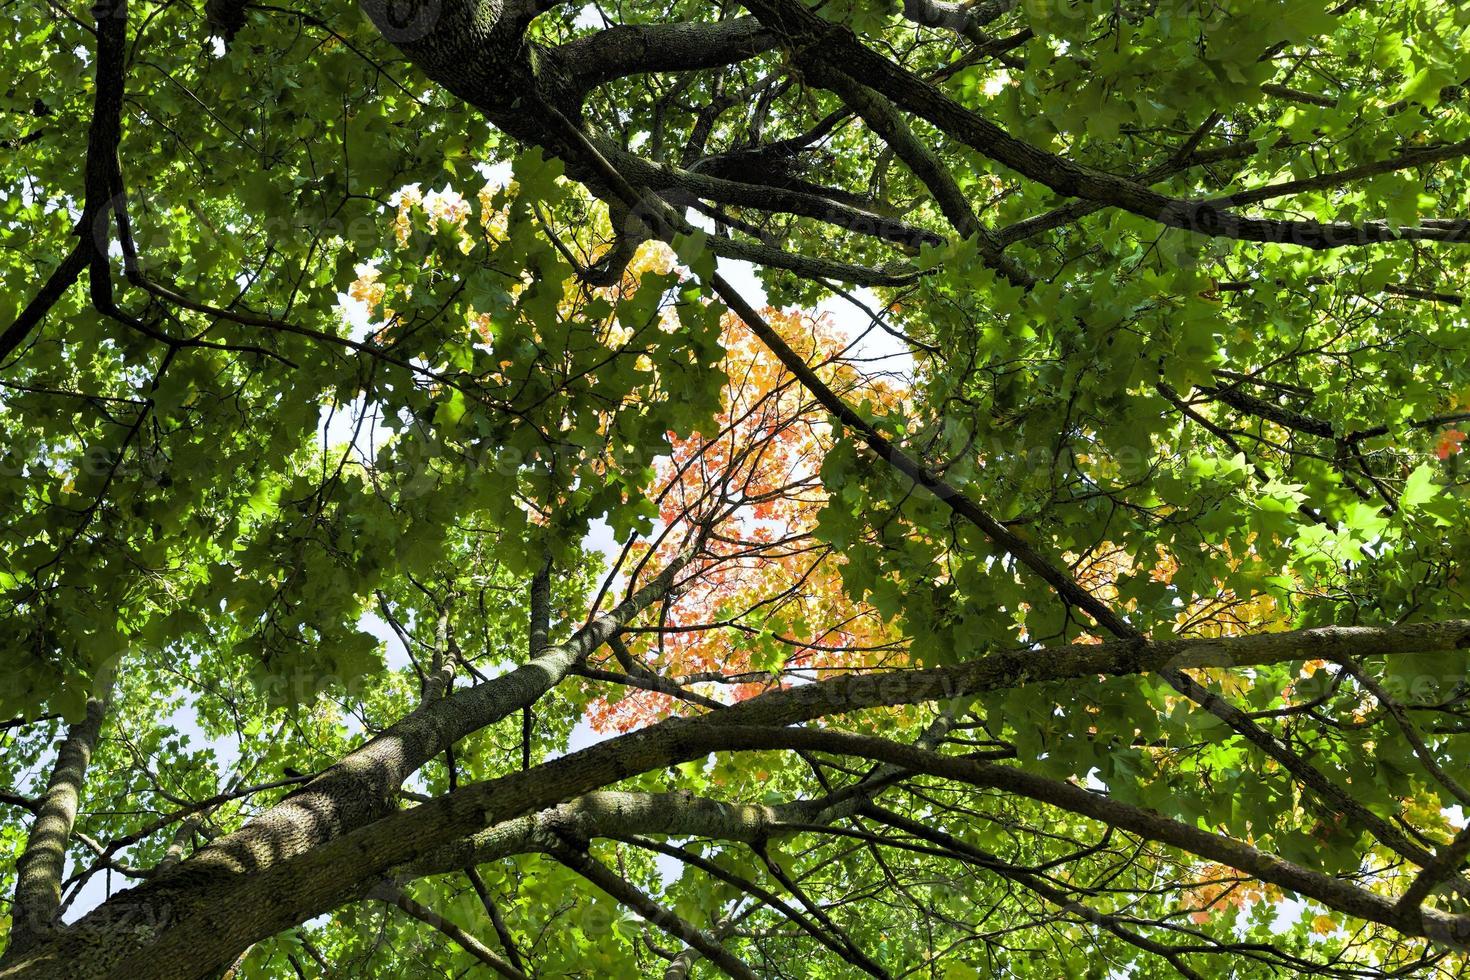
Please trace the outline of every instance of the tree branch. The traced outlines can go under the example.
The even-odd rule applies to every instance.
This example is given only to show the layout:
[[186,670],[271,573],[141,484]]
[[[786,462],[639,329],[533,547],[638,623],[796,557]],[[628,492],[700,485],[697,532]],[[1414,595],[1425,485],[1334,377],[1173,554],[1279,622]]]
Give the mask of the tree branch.
[[1018,173],[1068,197],[1079,197],[1111,205],[1168,226],[1210,236],[1326,249],[1411,239],[1456,242],[1470,242],[1470,221],[1427,221],[1418,228],[1394,228],[1381,221],[1358,225],[1239,217],[1209,201],[1169,197],[1134,181],[1085,166],[1047,152],[1016,137],[863,44],[850,29],[825,21],[799,0],[746,0],[745,5],[766,25],[781,35],[801,63],[810,65],[818,80],[822,70],[836,71],[873,88],[953,138]]
[[[48,961],[67,962],[67,950],[140,905],[157,913],[177,907],[180,915],[146,944],[115,944],[106,953],[111,969],[149,969],[157,976],[196,976],[211,960],[360,896],[376,877],[487,827],[500,825],[633,775],[721,751],[761,748],[824,748],[834,743],[801,742],[811,733],[779,726],[866,708],[952,699],[1018,683],[1136,673],[1164,668],[1244,666],[1329,657],[1329,651],[1368,656],[1453,650],[1470,646],[1470,621],[1456,621],[1384,628],[1333,628],[1227,638],[1127,642],[1003,652],[949,667],[840,677],[764,694],[699,719],[674,718],[545,763],[534,769],[467,786],[413,809],[395,813],[249,875],[207,874],[211,906],[237,910],[227,922],[188,911],[180,903],[192,892],[186,879],[155,879],[100,906],[47,951]],[[1408,932],[1456,941],[1461,919],[1428,909],[1423,921],[1376,917]],[[1187,828],[1190,847],[1206,838],[1209,849],[1198,853],[1253,873],[1275,874],[1275,858],[1263,858],[1249,866],[1233,864],[1236,852],[1217,843],[1224,838]],[[1321,900],[1348,886],[1324,875],[1309,876],[1300,883]],[[931,758],[884,751],[876,759],[926,771],[913,760]],[[1299,868],[1265,879],[1296,890]],[[1387,900],[1374,896],[1366,909],[1382,917]],[[1090,802],[1101,798],[1078,789]]]
[[15,960],[46,938],[55,928],[55,918],[59,912],[67,843],[72,834],[86,774],[107,710],[106,695],[88,700],[84,718],[69,727],[60,748],[46,789],[37,802],[36,815],[23,851],[16,863],[16,882],[11,914],[10,940],[0,966]]
[[609,870],[583,850],[578,850],[563,842],[548,845],[548,852],[560,862],[618,901],[670,934],[685,942],[728,975],[743,980],[758,980],[757,975],[713,938],[662,906],[645,893]]
[[376,893],[375,897],[402,910],[415,919],[431,927],[445,935],[461,948],[508,980],[529,980],[527,974],[497,955],[476,938],[461,927],[411,898],[401,890],[385,886]]
[[710,23],[667,23],[614,26],[552,48],[547,53],[569,76],[571,90],[579,102],[589,91],[616,79],[642,73],[687,71],[718,67],[742,61],[776,47],[777,38],[754,18],[746,16]]
[[404,779],[467,734],[481,729],[538,700],[634,616],[666,595],[689,559],[680,557],[624,602],[588,623],[564,644],[548,648],[542,655],[506,674],[426,702],[241,829],[200,850],[178,868],[232,872],[256,871],[319,845],[393,810]]

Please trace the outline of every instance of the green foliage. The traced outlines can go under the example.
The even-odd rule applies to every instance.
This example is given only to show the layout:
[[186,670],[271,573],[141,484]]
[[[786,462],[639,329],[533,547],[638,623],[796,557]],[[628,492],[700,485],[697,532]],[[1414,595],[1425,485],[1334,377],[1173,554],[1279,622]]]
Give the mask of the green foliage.
[[[1460,440],[1470,393],[1465,247],[1402,234],[1464,216],[1470,177],[1463,155],[1386,168],[1381,161],[1469,140],[1467,8],[1451,2],[1032,2],[1001,6],[988,30],[1017,44],[972,57],[988,38],[905,21],[906,3],[828,2],[819,13],[1011,135],[1099,174],[1125,174],[1163,194],[1217,203],[1270,184],[1308,184],[1241,205],[1252,214],[1390,230],[1392,241],[1333,249],[1205,235],[1101,203],[1033,234],[1006,235],[1065,201],[917,119],[912,131],[975,210],[985,235],[955,235],[935,193],[786,46],[767,45],[686,73],[633,72],[590,91],[576,120],[625,179],[732,173],[736,151],[810,137],[790,162],[761,161],[768,194],[831,191],[824,202],[926,231],[922,246],[743,202],[716,207],[710,230],[669,236],[677,265],[639,254],[614,286],[587,285],[631,225],[605,174],[501,104],[479,108],[434,81],[421,52],[391,45],[353,4],[328,0],[299,9],[253,5],[228,48],[206,35],[192,4],[135,4],[120,147],[138,269],[127,276],[112,226],[81,228],[97,54],[91,23],[30,7],[2,14],[0,325],[11,323],[82,236],[103,234],[120,317],[98,308],[89,269],[0,368],[0,706],[3,786],[38,793],[52,744],[107,689],[118,707],[87,779],[86,834],[119,841],[128,869],[164,861],[170,842],[149,820],[185,800],[322,769],[414,709],[433,662],[495,675],[525,659],[530,578],[552,558],[553,639],[570,636],[602,584],[590,534],[641,547],[668,526],[652,478],[676,438],[720,436],[722,307],[711,294],[719,249],[767,250],[756,275],[775,305],[815,305],[833,293],[791,257],[839,262],[903,280],[868,293],[904,346],[902,397],[853,411],[1143,632],[1161,639],[1464,617],[1470,497]],[[867,956],[937,978],[1147,975],[1162,961],[1103,921],[1190,922],[1204,943],[1275,943],[1280,954],[1417,970],[1427,947],[1329,915],[1314,905],[1278,920],[1267,890],[1201,910],[1214,866],[1029,800],[913,776],[902,805],[913,820],[945,823],[966,861],[912,843],[871,855],[872,814],[851,820],[851,840],[800,829],[760,845],[690,838],[669,844],[800,905],[783,878],[802,880]],[[1397,859],[1203,707],[1152,675],[988,690],[958,713],[976,745],[1035,775],[1078,784],[1331,874],[1392,878]],[[829,432],[814,549],[831,549],[850,607],[876,610],[901,639],[862,667],[954,665],[1015,647],[1091,642],[1106,631],[981,529],[873,452],[858,430],[815,410],[802,422]],[[1465,779],[1467,652],[1414,667],[1374,660],[1360,677],[1316,661],[1197,671],[1198,678],[1344,787],[1366,812],[1439,842],[1460,797],[1424,767],[1424,752]],[[557,862],[524,853],[483,869],[513,938],[543,977],[637,976],[661,966],[642,920]],[[590,852],[702,930],[740,915],[729,946],[772,976],[854,977],[854,968],[692,864],[673,874],[645,848],[601,841]],[[358,903],[256,945],[250,975],[281,976],[322,955],[353,976],[459,975],[482,962],[380,904]],[[523,747],[519,713],[474,733],[415,774],[408,791],[432,797],[542,762],[576,744],[600,687],[574,680],[535,704],[533,744]],[[817,796],[858,772],[752,751],[608,782],[772,805]],[[414,883],[409,892],[477,936],[493,934],[481,898],[447,875]],[[592,8],[546,10],[529,28],[531,60],[593,31]],[[1017,893],[1018,869],[1065,865],[1093,912]],[[834,724],[912,743],[934,714],[910,709],[835,718]],[[624,2],[609,9],[625,25],[710,22],[709,4]],[[751,672],[778,680],[790,654],[769,629],[729,640]],[[210,810],[199,833],[226,834],[292,791],[284,784]],[[1440,721],[1417,746],[1369,685]],[[996,262],[992,229],[1029,281]],[[1005,938],[1046,918],[1044,943]],[[6,822],[0,851],[19,852],[25,835]],[[1233,976],[1266,975],[1268,963],[1245,956]],[[73,840],[73,871],[99,857]]]

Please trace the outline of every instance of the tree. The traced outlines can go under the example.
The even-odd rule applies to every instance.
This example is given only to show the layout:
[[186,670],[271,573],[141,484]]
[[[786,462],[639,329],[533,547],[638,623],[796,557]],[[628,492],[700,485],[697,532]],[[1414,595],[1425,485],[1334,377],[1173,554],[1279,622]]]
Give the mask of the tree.
[[[653,552],[635,544],[634,556],[661,566],[676,558],[691,533],[705,532],[705,555],[689,568],[686,586],[664,603],[656,625],[628,631],[630,642],[614,646],[613,657],[633,675],[648,672],[678,679],[680,688],[702,683],[722,686],[735,699],[752,696],[775,685],[814,680],[851,667],[861,668],[902,658],[903,646],[879,611],[844,594],[839,560],[815,535],[821,508],[827,503],[818,471],[833,438],[824,412],[739,320],[726,316],[722,333],[726,385],[714,435],[672,439],[669,456],[659,461],[650,494],[658,501],[662,530]],[[841,360],[846,345],[827,319],[771,309],[762,312],[775,330],[849,397],[859,394],[891,407],[900,395],[893,385],[862,376]],[[668,713],[680,696],[653,689],[623,693],[595,708],[590,719],[600,727],[623,730]]]
[[[1466,593],[1467,181],[1470,14],[1449,2],[942,0],[565,5],[539,0],[187,4],[9,7],[0,309],[1,533],[3,759],[7,977],[420,975],[641,976],[1460,975],[1470,946]],[[812,312],[834,302],[908,351],[894,378]],[[751,263],[766,297],[731,282],[730,260]],[[588,719],[627,731],[589,745]]]

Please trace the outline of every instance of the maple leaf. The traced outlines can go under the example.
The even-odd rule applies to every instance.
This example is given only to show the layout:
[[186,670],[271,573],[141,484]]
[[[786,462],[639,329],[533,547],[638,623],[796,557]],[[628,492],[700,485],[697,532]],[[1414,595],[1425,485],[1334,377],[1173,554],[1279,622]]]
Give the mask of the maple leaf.
[[1465,432],[1457,429],[1447,429],[1441,435],[1436,447],[1437,456],[1441,460],[1446,460],[1460,452],[1461,448],[1467,437]]
[[[713,685],[710,692],[725,700],[741,700],[786,683],[791,670],[813,679],[835,669],[866,664],[872,650],[893,642],[891,628],[875,610],[851,600],[842,587],[840,559],[815,539],[816,519],[826,500],[818,469],[833,440],[825,415],[739,320],[728,315],[722,324],[727,382],[714,436],[670,436],[671,454],[659,467],[649,493],[659,500],[659,514],[667,532],[652,559],[655,566],[671,559],[698,524],[710,523],[709,541],[689,585],[662,613],[662,636],[641,646],[642,656],[662,674],[677,677],[711,673],[739,679]],[[893,385],[865,381],[834,357],[847,343],[827,318],[770,308],[764,314],[789,343],[835,382],[887,408],[905,394]],[[594,727],[621,730],[670,714],[679,702],[651,692],[635,691],[595,711]],[[735,628],[737,643],[723,630],[706,628],[715,622]]]

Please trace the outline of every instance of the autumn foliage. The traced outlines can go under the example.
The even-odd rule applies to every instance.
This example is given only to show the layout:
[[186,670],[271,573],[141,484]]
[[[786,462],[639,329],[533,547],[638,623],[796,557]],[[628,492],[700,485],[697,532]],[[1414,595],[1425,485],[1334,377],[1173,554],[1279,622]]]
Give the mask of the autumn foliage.
[[[632,549],[635,561],[661,567],[696,537],[703,542],[682,590],[660,610],[656,623],[644,626],[630,649],[638,663],[665,676],[708,678],[708,695],[724,702],[749,697],[775,686],[817,679],[847,668],[893,662],[901,656],[894,632],[874,609],[851,600],[843,591],[839,556],[814,537],[818,514],[826,500],[817,470],[833,439],[827,416],[735,316],[725,316],[722,339],[728,380],[715,434],[674,440],[648,492],[658,500],[661,529],[656,544]],[[863,379],[842,361],[847,342],[829,317],[769,308],[763,315],[835,387],[880,405],[895,403],[903,394],[896,386]],[[675,710],[675,700],[658,692],[634,691],[615,701],[599,700],[589,715],[596,728],[625,731]]]

